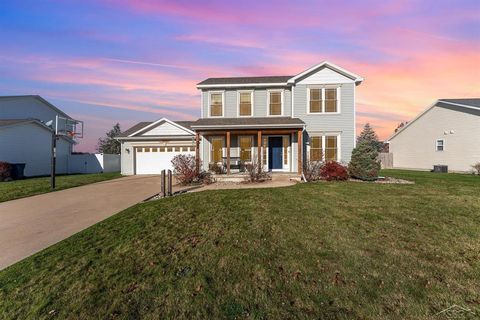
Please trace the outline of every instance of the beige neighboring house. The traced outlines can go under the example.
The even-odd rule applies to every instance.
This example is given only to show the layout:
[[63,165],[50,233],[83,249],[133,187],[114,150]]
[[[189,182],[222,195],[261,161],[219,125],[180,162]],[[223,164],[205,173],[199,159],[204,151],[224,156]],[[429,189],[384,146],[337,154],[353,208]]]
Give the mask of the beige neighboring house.
[[402,128],[395,133],[388,139],[390,151],[393,155],[393,167],[398,168],[432,170],[434,165],[447,165],[449,171],[467,172],[472,170],[471,165],[480,161],[480,98],[472,98],[470,99],[442,99],[437,101]]

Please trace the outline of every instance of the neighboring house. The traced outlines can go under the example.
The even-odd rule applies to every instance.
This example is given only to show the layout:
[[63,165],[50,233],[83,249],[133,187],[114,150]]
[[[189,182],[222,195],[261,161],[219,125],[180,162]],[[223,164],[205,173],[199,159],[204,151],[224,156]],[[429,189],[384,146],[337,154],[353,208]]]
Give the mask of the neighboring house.
[[195,134],[191,129],[191,125],[194,121],[179,121],[173,122],[165,118],[153,122],[141,122],[125,131],[117,138],[121,143],[121,172],[123,175],[144,174],[158,174],[164,169],[172,169],[171,161],[176,154],[186,154],[195,155]]
[[[51,168],[51,153],[52,129],[45,125],[46,121],[54,120],[57,115],[63,117],[71,118],[69,116],[50,103],[39,96],[33,95],[26,96],[0,96],[0,161],[5,161],[11,163],[26,163],[24,175],[29,176],[49,175]],[[67,173],[69,156],[72,151],[72,146],[75,142],[71,139],[67,137],[60,137],[57,142],[57,158],[56,173]]]
[[433,165],[447,165],[450,171],[472,171],[471,165],[480,161],[480,99],[442,99],[437,101],[389,138],[389,148],[393,156],[393,165],[397,168],[421,169],[428,170],[433,169]]
[[[162,119],[152,123],[139,123],[118,138],[122,143],[122,174],[156,173],[163,168],[169,167],[169,162],[174,154],[185,152],[196,155],[203,165],[203,169],[208,170],[210,163],[220,163],[226,165],[227,169],[237,168],[239,162],[260,162],[268,171],[293,172],[302,173],[304,160],[333,160],[343,162],[349,162],[355,143],[355,96],[356,86],[362,82],[363,78],[329,62],[322,62],[294,76],[245,77],[227,78],[209,78],[199,83],[197,87],[201,92],[201,118],[184,126],[180,123]],[[174,144],[180,147],[174,149]]]

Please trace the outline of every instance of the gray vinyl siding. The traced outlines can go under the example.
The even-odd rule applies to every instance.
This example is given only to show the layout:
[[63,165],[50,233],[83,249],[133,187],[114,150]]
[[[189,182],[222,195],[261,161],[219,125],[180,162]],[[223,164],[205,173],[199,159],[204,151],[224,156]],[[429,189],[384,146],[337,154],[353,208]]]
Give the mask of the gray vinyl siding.
[[351,153],[354,147],[355,135],[355,103],[354,99],[355,95],[355,83],[340,84],[340,114],[307,114],[307,108],[308,104],[307,97],[307,91],[308,85],[297,85],[294,89],[294,117],[298,117],[306,123],[307,136],[320,133],[336,132],[340,133],[341,162],[349,162],[351,157]]
[[[224,112],[224,117],[229,118],[234,118],[238,117],[238,91],[249,90],[248,88],[237,89],[213,90],[210,91],[206,90],[202,91],[203,102],[202,109],[203,118],[209,118],[209,92],[219,91],[223,91],[225,99]],[[253,117],[264,117],[268,116],[267,95],[268,90],[273,90],[279,88],[262,88],[262,89],[253,89],[254,104],[253,109]],[[284,89],[283,112],[283,116],[291,116],[291,92],[289,88]]]

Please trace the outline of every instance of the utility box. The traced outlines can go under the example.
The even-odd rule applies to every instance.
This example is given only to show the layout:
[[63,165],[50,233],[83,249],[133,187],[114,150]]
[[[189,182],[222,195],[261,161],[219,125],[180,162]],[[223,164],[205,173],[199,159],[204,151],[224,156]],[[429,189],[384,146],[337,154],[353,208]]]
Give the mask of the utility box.
[[440,173],[448,173],[448,166],[446,165],[434,165],[433,168],[433,172]]

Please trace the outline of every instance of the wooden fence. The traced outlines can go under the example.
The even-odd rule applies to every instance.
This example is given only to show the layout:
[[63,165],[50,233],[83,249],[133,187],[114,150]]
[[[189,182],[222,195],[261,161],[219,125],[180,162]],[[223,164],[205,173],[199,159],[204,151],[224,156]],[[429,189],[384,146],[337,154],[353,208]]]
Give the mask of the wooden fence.
[[393,153],[379,153],[379,159],[381,163],[381,167],[382,169],[386,169],[393,168]]

